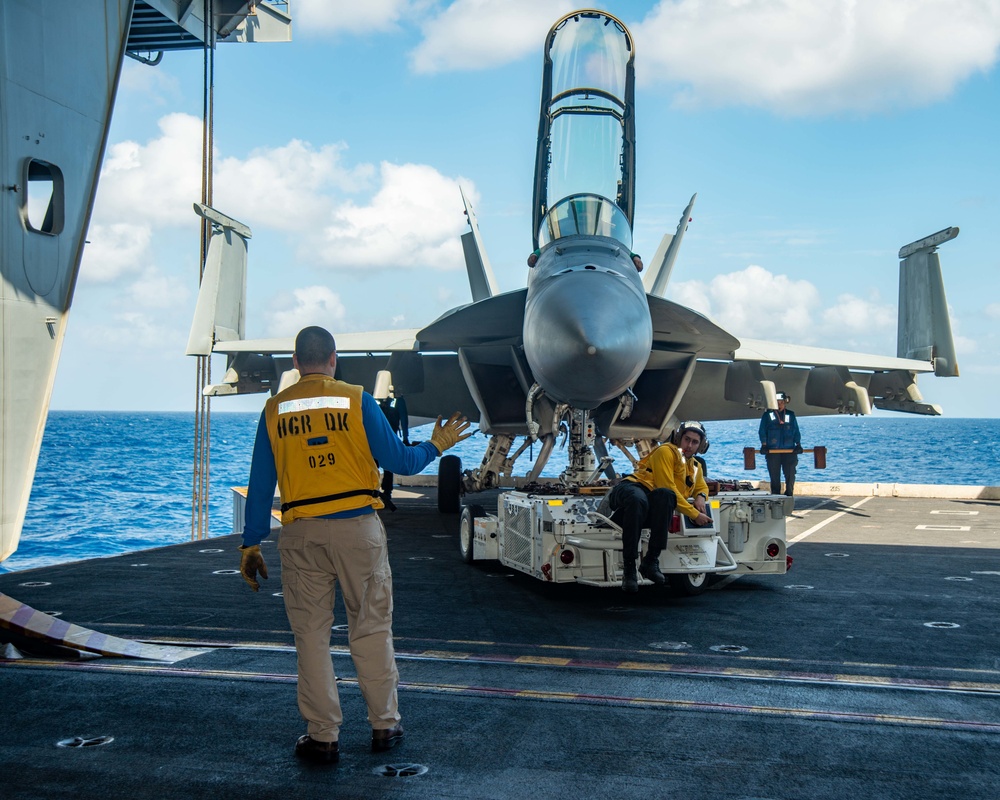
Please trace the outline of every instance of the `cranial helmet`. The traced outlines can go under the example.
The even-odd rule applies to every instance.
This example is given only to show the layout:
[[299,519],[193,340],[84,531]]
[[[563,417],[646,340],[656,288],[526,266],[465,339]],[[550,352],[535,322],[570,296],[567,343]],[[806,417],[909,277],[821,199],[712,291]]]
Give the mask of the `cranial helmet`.
[[681,423],[675,431],[671,434],[670,442],[675,445],[679,446],[682,437],[687,431],[692,431],[698,434],[701,438],[701,444],[698,450],[698,454],[703,454],[707,452],[709,448],[709,442],[705,428],[700,422],[694,421],[687,421]]

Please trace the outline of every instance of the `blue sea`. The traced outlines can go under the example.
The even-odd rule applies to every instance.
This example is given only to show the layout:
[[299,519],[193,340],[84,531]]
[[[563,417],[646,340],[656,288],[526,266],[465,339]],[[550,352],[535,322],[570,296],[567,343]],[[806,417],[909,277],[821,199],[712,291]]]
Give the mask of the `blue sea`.
[[[82,559],[114,555],[191,540],[193,415],[189,413],[91,412],[54,412],[49,415],[19,549],[0,566],[0,571],[16,571]],[[828,448],[827,469],[815,470],[808,454],[800,457],[799,479],[805,481],[971,485],[1000,486],[1000,419],[911,418],[898,416],[841,417],[800,418],[804,447],[822,445]],[[211,446],[209,536],[227,535],[232,529],[231,485],[246,485],[258,414],[214,412],[211,418]],[[756,471],[743,471],[742,448],[757,445],[757,420],[708,423],[711,446],[707,456],[710,477],[758,480],[767,478],[761,457]],[[487,438],[477,435],[456,447],[465,468],[479,465]],[[556,449],[543,475],[556,476],[565,466],[565,450]],[[529,452],[516,463],[519,475],[530,469]],[[619,470],[626,471],[626,457],[612,448]],[[429,437],[429,428],[411,430],[411,440]],[[425,472],[436,474],[436,461]]]

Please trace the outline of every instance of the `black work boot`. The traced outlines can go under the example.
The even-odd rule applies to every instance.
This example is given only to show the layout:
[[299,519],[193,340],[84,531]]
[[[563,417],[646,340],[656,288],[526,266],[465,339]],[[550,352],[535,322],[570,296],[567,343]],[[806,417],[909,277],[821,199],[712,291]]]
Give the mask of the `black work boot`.
[[638,578],[635,561],[630,562],[625,562],[623,568],[622,589],[627,593],[634,593],[638,592]]
[[658,564],[658,556],[656,557],[647,557],[642,559],[639,566],[639,573],[645,578],[658,585],[665,585],[665,577],[661,571]]

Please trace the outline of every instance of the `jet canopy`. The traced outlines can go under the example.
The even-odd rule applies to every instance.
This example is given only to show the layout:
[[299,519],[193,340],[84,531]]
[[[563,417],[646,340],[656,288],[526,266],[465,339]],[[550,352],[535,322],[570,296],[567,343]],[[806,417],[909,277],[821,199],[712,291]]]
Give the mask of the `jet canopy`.
[[590,196],[607,199],[617,205],[628,227],[632,224],[634,200],[634,47],[631,35],[622,23],[610,14],[596,11],[580,11],[566,16],[554,25],[546,39],[535,171],[533,226],[536,248],[541,244],[544,217],[564,198]]
[[537,233],[537,245],[541,247],[559,238],[575,235],[589,235],[609,237],[618,241],[631,252],[632,242],[632,233],[630,224],[623,211],[615,204],[606,198],[592,194],[577,194],[565,198],[556,203],[545,216]]

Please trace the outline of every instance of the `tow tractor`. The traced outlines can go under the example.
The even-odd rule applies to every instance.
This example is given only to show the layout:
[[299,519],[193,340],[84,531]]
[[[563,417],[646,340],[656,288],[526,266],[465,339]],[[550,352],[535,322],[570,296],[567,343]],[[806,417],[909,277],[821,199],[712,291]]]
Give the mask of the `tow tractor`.
[[[594,493],[569,493],[559,486],[538,486],[500,493],[497,515],[487,514],[481,505],[466,505],[461,512],[459,542],[461,555],[466,562],[491,559],[544,581],[556,583],[574,582],[603,587],[621,586],[623,565],[621,528],[602,506],[605,495]],[[707,586],[710,574],[782,574],[786,572],[785,516],[789,513],[792,499],[751,490],[720,492],[710,497],[712,525],[700,528],[689,524],[688,517],[674,513],[667,546],[660,557],[660,567],[674,588],[688,595],[700,594]],[[644,529],[642,539],[643,551],[649,534]],[[640,584],[651,584],[648,580],[640,578]]]
[[[546,582],[584,584],[601,587],[621,587],[623,567],[622,530],[604,500],[615,482],[606,478],[612,460],[584,410],[567,409],[570,465],[553,484],[540,483],[537,477],[543,467],[538,462],[519,487],[499,492],[497,514],[488,514],[482,505],[466,505],[461,509],[459,547],[463,560],[469,563],[481,560],[499,560],[502,564]],[[784,574],[790,566],[786,551],[785,520],[792,510],[792,498],[751,489],[749,483],[710,484],[710,526],[696,527],[683,515],[674,513],[666,548],[660,556],[659,566],[674,588],[687,595],[697,595],[706,589],[711,575]],[[513,460],[505,457],[514,437],[494,437],[479,469],[462,474],[456,455],[443,458],[439,474],[439,503],[461,491],[478,491],[498,485],[503,472],[509,480]],[[643,457],[657,444],[651,441],[628,442],[612,440],[635,464],[638,460],[627,447],[632,444]],[[597,463],[593,455],[595,445],[605,452]],[[643,530],[640,549],[645,550],[649,531]],[[652,583],[640,577],[640,585]]]

